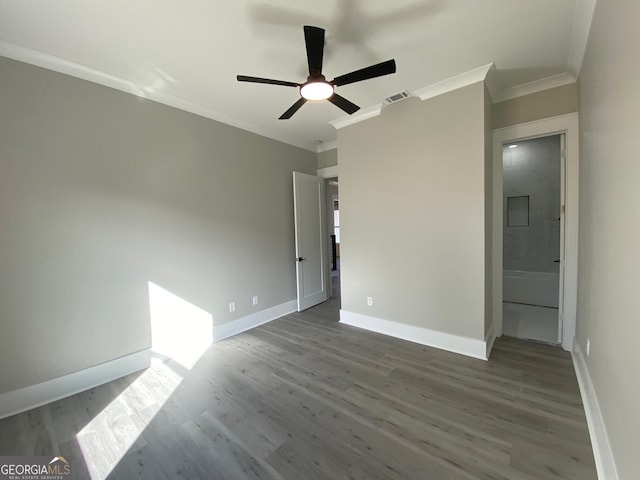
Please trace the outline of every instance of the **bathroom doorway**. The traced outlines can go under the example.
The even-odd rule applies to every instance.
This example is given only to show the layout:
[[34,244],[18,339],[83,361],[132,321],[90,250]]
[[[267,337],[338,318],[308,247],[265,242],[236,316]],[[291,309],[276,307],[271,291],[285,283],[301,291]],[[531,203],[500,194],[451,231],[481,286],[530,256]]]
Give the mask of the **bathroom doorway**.
[[562,343],[563,266],[564,224],[563,200],[565,193],[563,156],[565,139],[564,133],[503,144],[503,334],[514,337],[554,344]]

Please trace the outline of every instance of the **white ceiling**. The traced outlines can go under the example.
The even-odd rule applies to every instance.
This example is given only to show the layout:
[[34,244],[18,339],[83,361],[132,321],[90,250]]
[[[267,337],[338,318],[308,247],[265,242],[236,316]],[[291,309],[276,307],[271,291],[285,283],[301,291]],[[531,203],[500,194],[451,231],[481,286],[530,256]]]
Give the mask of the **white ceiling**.
[[[307,77],[303,24],[326,28],[324,72],[328,79],[393,57],[397,61],[397,74],[341,87],[337,92],[363,108],[379,104],[384,98],[404,90],[413,91],[494,62],[496,68],[494,100],[573,80],[579,71],[591,17],[593,0],[313,0],[190,0],[3,0],[0,4],[0,54],[124,90],[312,150],[336,139],[336,132],[329,122],[347,115],[328,102],[306,104],[289,121],[277,118],[300,97],[294,88],[236,82],[235,75],[240,74],[301,82]],[[527,83],[523,90],[512,88]]]

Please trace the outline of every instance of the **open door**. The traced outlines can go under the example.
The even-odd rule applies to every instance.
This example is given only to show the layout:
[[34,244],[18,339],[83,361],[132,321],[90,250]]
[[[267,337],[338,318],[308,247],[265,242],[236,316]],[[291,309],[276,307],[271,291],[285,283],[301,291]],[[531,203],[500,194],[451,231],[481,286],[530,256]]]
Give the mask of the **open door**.
[[560,135],[561,166],[560,171],[561,180],[560,185],[560,201],[561,205],[560,210],[560,239],[559,262],[559,303],[558,332],[557,341],[562,346],[563,342],[565,311],[564,303],[565,299],[565,226],[566,218],[565,214],[566,206],[566,133]]
[[326,259],[327,243],[326,239],[325,196],[325,187],[323,178],[297,172],[293,172],[295,237],[298,312],[328,300],[328,293],[326,275],[327,263]]

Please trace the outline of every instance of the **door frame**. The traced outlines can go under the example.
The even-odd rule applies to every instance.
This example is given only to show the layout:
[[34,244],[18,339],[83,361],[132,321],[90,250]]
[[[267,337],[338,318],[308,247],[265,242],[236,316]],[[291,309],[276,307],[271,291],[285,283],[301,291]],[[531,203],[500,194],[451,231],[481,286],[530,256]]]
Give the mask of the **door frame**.
[[561,187],[560,210],[560,235],[559,258],[560,262],[559,269],[559,312],[557,342],[562,345],[564,326],[564,321],[565,315],[564,310],[565,306],[564,301],[565,289],[564,285],[566,260],[565,255],[566,215],[565,209],[567,192],[566,175],[567,164],[566,159],[566,132],[560,135],[561,150],[560,153],[560,183]]
[[579,202],[579,113],[573,113],[496,129],[493,132],[493,220],[492,243],[493,273],[492,277],[493,305],[493,323],[495,335],[501,337],[503,328],[502,308],[503,296],[502,284],[503,266],[503,169],[502,151],[505,143],[513,142],[565,133],[565,161],[564,246],[564,275],[564,290],[561,296],[563,304],[559,310],[562,314],[562,346],[564,350],[573,351],[576,326],[577,298],[577,282]]
[[[325,188],[327,205],[326,209],[327,215],[326,234],[327,239],[333,232],[333,206],[329,193],[329,180],[335,178],[339,178],[339,173],[338,165],[326,167],[317,170],[316,175],[323,178],[325,181]],[[331,266],[328,263],[326,271],[327,279],[326,278],[329,298],[333,298],[333,283]],[[327,262],[330,262],[330,256],[327,252]]]

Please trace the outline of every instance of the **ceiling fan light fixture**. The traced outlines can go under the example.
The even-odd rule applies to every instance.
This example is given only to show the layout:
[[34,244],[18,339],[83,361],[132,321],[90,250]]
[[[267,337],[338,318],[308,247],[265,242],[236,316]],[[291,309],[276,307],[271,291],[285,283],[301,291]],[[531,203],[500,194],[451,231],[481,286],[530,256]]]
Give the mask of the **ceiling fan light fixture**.
[[304,84],[300,87],[300,92],[301,96],[307,100],[325,100],[332,96],[334,92],[334,86],[328,82],[319,80],[321,81],[311,81]]
[[301,84],[293,82],[266,78],[241,75],[237,75],[237,81],[242,82],[247,82],[299,88],[300,98],[280,116],[279,120],[289,120],[307,101],[321,101],[326,100],[350,115],[358,111],[360,107],[335,92],[334,88],[391,74],[396,72],[396,65],[394,59],[389,60],[341,75],[328,82],[322,72],[325,36],[325,32],[323,28],[306,25],[304,26],[305,42],[309,75],[305,83]]

